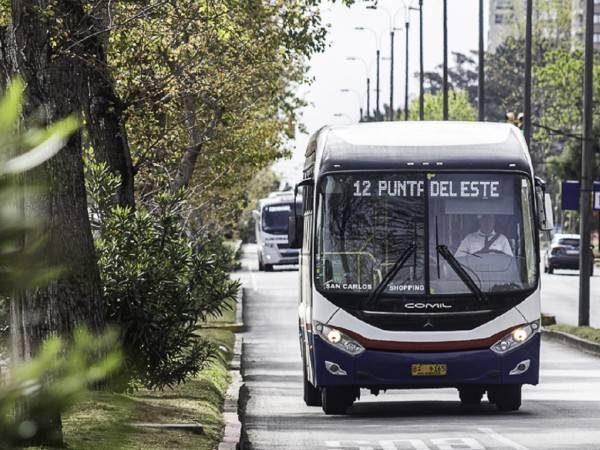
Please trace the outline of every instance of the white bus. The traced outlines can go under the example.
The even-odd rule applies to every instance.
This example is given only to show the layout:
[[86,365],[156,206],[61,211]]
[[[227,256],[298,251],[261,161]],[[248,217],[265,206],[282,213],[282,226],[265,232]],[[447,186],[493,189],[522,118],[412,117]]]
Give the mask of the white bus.
[[289,248],[288,241],[288,223],[290,215],[302,213],[301,199],[297,200],[296,208],[294,212],[294,196],[292,192],[272,192],[269,197],[259,200],[257,209],[252,212],[255,223],[255,231],[258,257],[259,271],[272,271],[274,265],[287,265],[298,264],[299,251],[294,248]]
[[364,388],[374,394],[391,389],[456,388],[463,404],[480,404],[484,394],[500,410],[517,410],[521,404],[521,386],[538,383],[540,344],[540,274],[539,231],[552,229],[551,206],[542,181],[535,177],[526,143],[518,128],[509,124],[444,122],[389,122],[325,127],[310,137],[302,180],[295,189],[302,188],[303,214],[290,219],[290,245],[301,247],[300,272],[299,336],[304,367],[304,401],[311,406],[321,406],[326,414],[345,414]]

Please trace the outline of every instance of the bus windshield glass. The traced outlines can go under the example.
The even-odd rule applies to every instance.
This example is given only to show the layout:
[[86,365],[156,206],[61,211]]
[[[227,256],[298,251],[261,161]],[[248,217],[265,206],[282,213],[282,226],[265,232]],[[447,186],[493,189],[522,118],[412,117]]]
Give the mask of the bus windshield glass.
[[315,280],[317,288],[324,293],[355,294],[377,300],[373,297],[399,298],[433,295],[486,298],[491,294],[530,290],[536,288],[537,274],[532,207],[532,187],[526,176],[516,174],[476,173],[372,173],[334,174],[324,176],[319,183]]
[[[279,204],[268,205],[263,208],[262,219],[262,231],[272,234],[287,234],[288,230],[288,218],[293,212],[293,203],[277,203]],[[301,205],[297,208],[298,214],[301,213]]]

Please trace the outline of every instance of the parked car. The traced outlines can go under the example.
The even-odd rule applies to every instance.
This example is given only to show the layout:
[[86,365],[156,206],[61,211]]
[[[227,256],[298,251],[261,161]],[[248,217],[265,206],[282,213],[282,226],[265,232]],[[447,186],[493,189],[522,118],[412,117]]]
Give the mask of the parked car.
[[[555,269],[570,269],[579,270],[580,240],[580,235],[574,234],[555,234],[544,256],[544,272],[552,274]],[[593,275],[594,267],[594,262],[593,247],[590,247],[591,269],[590,275]]]

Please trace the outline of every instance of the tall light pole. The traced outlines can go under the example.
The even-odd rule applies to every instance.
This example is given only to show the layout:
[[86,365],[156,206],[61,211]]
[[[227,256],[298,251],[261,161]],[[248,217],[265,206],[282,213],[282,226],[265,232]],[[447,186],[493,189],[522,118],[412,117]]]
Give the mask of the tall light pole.
[[479,0],[479,22],[478,69],[478,121],[485,121],[485,103],[484,74],[484,5],[483,0]]
[[443,120],[447,121],[449,117],[448,110],[448,39],[447,20],[448,16],[447,7],[447,0],[443,0]]
[[420,121],[424,120],[424,51],[423,44],[424,46],[423,37],[423,0],[419,0],[419,17],[420,51],[420,83],[419,87],[420,109]]
[[396,30],[401,30],[401,28],[395,28],[396,18],[397,14],[402,10],[400,9],[397,10],[393,17],[389,11],[385,8],[379,5],[372,5],[365,8],[375,10],[381,10],[385,12],[388,16],[389,21],[390,39],[390,101],[390,105],[388,114],[388,118],[391,122],[394,117],[394,39]]
[[362,62],[365,68],[366,78],[366,88],[367,102],[366,109],[367,107],[366,121],[370,121],[370,80],[369,67],[365,61],[361,58],[350,56],[352,57],[347,57],[346,59],[350,61],[358,61]]
[[528,145],[530,144],[531,130],[531,95],[532,47],[532,18],[533,0],[526,0],[526,19],[525,42],[525,62],[524,105],[524,114],[523,135]]
[[419,0],[419,8],[409,7],[407,12],[413,11],[417,11],[419,14],[419,40],[420,38],[419,47],[420,51],[419,52],[419,109],[419,120],[424,120],[424,70],[423,27],[423,0]]
[[380,56],[379,41],[377,33],[373,29],[366,27],[360,26],[355,28],[355,30],[362,31],[367,30],[374,34],[375,39],[376,49],[376,116],[375,121],[381,121],[380,104]]
[[[594,15],[594,0],[586,0],[585,7],[584,93],[584,111],[582,161],[579,205],[580,213],[580,270],[579,279],[580,283],[579,290],[579,326],[589,326],[590,304],[590,277],[593,261],[590,257],[591,237],[591,209],[593,182],[593,160],[594,154],[593,117],[593,55]],[[526,115],[526,123],[531,122]]]
[[343,93],[354,92],[357,97],[359,105],[359,122],[363,122],[363,113],[362,102],[362,98],[358,92],[356,90],[352,89],[344,88],[339,91]]
[[408,101],[408,95],[409,73],[409,28],[410,24],[409,20],[408,11],[406,11],[405,18],[405,39],[406,43],[405,58],[405,87],[404,110],[404,118],[407,122],[409,118]]

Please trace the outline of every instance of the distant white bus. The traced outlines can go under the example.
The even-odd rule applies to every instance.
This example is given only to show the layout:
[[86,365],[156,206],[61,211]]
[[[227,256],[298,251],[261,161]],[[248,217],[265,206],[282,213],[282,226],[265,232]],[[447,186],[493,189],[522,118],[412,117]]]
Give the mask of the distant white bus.
[[535,177],[527,145],[519,129],[509,124],[442,122],[383,122],[321,128],[309,141],[302,182],[303,214],[290,220],[290,245],[301,247],[300,267],[299,334],[304,370],[304,400],[308,406],[321,406],[326,414],[345,414],[364,388],[375,394],[389,389],[456,388],[463,404],[480,404],[484,393],[499,410],[517,410],[521,404],[521,385],[538,383],[540,346],[540,270],[539,231],[552,229],[551,207],[543,181]]
[[293,192],[272,192],[269,197],[259,200],[257,209],[252,212],[255,223],[255,232],[256,236],[259,271],[272,271],[274,265],[293,265],[298,264],[299,251],[288,247],[288,222],[291,214],[300,214],[302,210],[301,200],[299,200],[294,210],[294,199]]

